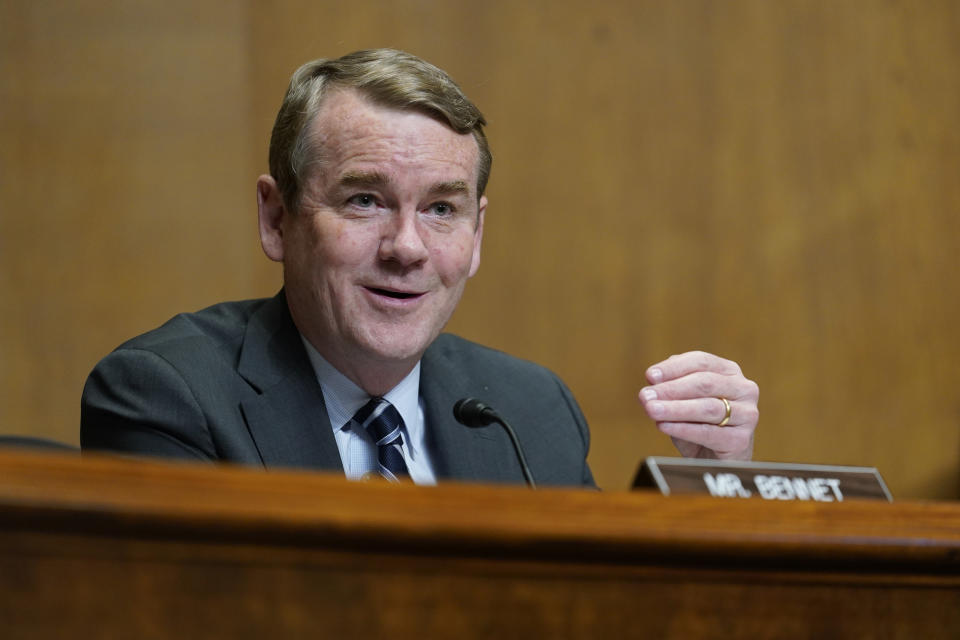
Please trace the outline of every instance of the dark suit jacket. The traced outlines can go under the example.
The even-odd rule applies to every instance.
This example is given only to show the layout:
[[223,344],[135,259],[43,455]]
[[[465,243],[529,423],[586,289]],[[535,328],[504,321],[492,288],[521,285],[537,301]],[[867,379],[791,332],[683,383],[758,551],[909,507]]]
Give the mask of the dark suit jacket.
[[[281,292],[275,298],[219,304],[196,313],[178,315],[162,326],[124,344],[101,361],[89,376],[82,396],[81,443],[83,448],[191,459],[226,461],[268,467],[291,467],[335,471],[343,469],[319,384]],[[508,438],[498,425],[473,430],[454,420],[451,407],[462,397],[474,396],[497,408],[515,427],[536,482],[545,485],[594,485],[586,460],[590,436],[584,417],[568,389],[554,374],[539,366],[444,333],[428,349],[422,358],[420,391],[425,408],[427,442],[438,479],[523,484],[522,472]]]

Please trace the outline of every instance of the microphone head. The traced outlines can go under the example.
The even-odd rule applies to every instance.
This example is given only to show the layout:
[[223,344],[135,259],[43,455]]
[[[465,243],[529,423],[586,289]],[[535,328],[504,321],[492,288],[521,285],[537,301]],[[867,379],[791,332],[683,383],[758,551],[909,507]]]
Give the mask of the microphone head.
[[471,427],[482,427],[490,424],[498,420],[498,415],[493,409],[477,399],[476,398],[463,398],[456,402],[453,408],[453,414],[457,421],[466,426]]

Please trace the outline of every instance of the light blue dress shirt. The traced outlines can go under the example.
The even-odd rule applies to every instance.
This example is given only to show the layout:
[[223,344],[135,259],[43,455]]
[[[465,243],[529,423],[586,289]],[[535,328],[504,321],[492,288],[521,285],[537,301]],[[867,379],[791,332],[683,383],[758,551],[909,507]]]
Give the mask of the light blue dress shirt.
[[[359,480],[369,473],[378,473],[377,447],[368,433],[351,421],[353,415],[370,400],[371,396],[344,375],[323,358],[311,344],[301,335],[302,341],[306,349],[321,388],[331,426],[333,430],[347,479]],[[420,362],[398,385],[383,396],[397,409],[404,422],[402,433],[403,441],[401,449],[411,478],[418,485],[436,485],[436,477],[425,445],[424,412],[419,396]]]

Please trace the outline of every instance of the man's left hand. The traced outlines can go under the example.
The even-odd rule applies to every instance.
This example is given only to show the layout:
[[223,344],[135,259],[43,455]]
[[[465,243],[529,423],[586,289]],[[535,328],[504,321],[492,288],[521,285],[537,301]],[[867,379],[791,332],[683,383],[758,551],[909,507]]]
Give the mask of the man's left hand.
[[[639,398],[646,412],[662,432],[670,436],[680,453],[685,457],[748,460],[752,457],[754,431],[759,417],[758,405],[759,391],[758,385],[745,377],[737,363],[705,352],[695,351],[673,356],[647,369],[646,376],[650,385],[640,390]],[[728,415],[727,406],[723,399],[729,402],[729,418],[724,426],[719,426]]]

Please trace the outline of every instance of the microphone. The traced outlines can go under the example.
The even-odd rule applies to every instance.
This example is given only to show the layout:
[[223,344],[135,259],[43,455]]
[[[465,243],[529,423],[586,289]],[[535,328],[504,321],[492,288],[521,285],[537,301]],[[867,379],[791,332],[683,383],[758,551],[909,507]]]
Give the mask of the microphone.
[[476,398],[463,398],[456,402],[453,408],[453,413],[456,420],[465,426],[472,428],[479,428],[484,427],[495,422],[501,425],[508,435],[514,448],[525,479],[530,488],[537,489],[521,446],[514,430],[494,409]]

